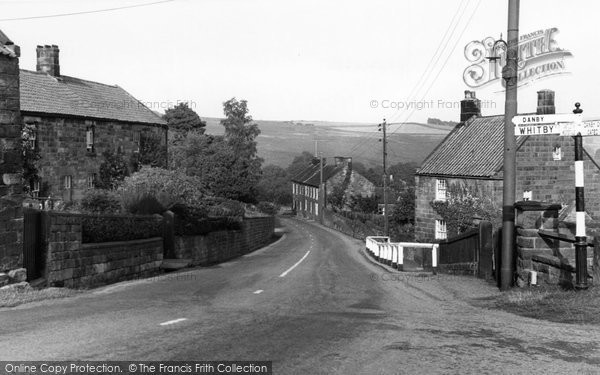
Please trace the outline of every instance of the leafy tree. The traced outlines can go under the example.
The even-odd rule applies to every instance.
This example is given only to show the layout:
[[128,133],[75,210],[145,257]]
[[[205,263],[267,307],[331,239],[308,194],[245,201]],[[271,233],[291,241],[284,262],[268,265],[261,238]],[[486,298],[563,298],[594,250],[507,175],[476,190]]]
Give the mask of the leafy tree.
[[166,160],[167,154],[166,149],[162,144],[161,136],[153,135],[140,135],[140,152],[132,155],[131,161],[133,166],[133,170],[136,171],[140,169],[144,165],[155,167],[166,167]]
[[393,176],[389,186],[397,191],[403,191],[407,187],[416,185],[415,184],[414,176],[418,167],[418,164],[413,162],[409,162],[407,163],[398,163],[388,168],[388,174]]
[[268,165],[262,168],[262,176],[257,186],[258,198],[259,201],[266,201],[276,203],[280,205],[288,205],[292,203],[291,182],[285,169],[275,165]]
[[99,171],[99,178],[96,183],[96,187],[102,189],[115,189],[121,181],[122,181],[129,175],[128,164],[120,153],[116,153],[109,151],[105,151],[103,154],[104,160],[100,166]]
[[309,166],[316,159],[311,153],[307,151],[303,151],[300,155],[296,156],[291,163],[287,168],[288,177],[292,178],[297,175]]
[[400,194],[398,201],[393,211],[392,210],[391,221],[400,225],[410,224],[414,224],[415,210],[415,190],[413,187],[409,187]]
[[368,214],[372,214],[377,213],[378,209],[379,197],[374,194],[372,196],[364,197],[361,195],[355,195],[351,196],[350,201],[350,206],[352,211],[357,212]]
[[204,134],[206,122],[202,121],[196,112],[190,108],[187,103],[184,102],[166,110],[163,119],[168,122],[169,129],[178,132],[183,132],[183,133],[194,130]]
[[332,190],[327,196],[327,202],[335,209],[339,210],[343,210],[346,204],[345,190],[339,185],[335,185]]
[[39,150],[35,143],[35,135],[36,129],[35,125],[29,124],[24,124],[21,134],[21,140],[20,147],[22,155],[22,175],[24,191],[28,193],[32,192],[33,184],[39,180],[37,162],[41,157]]

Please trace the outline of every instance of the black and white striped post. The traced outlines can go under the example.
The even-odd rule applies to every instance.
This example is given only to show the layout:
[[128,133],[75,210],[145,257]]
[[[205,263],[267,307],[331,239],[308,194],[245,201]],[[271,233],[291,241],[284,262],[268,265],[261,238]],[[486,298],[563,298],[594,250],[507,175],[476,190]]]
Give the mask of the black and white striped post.
[[[575,183],[576,205],[576,234],[575,238],[576,262],[576,280],[575,287],[579,289],[584,289],[588,288],[587,277],[587,240],[585,224],[584,178],[583,149],[581,132],[574,136],[575,144]],[[572,112],[576,114],[580,114],[584,111],[580,107],[580,103],[575,103],[576,108]]]

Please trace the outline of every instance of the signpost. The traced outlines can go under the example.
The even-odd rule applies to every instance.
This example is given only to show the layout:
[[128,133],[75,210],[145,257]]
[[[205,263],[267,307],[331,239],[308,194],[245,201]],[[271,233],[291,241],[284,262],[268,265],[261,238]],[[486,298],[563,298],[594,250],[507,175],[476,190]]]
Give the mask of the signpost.
[[565,114],[521,115],[513,117],[512,121],[515,126],[515,135],[519,136],[538,135],[549,135],[572,136],[575,140],[575,185],[576,207],[576,233],[575,237],[576,261],[576,287],[582,289],[587,288],[587,240],[585,226],[583,149],[582,136],[593,136],[600,135],[600,121],[583,121],[580,104],[576,103],[572,114]]

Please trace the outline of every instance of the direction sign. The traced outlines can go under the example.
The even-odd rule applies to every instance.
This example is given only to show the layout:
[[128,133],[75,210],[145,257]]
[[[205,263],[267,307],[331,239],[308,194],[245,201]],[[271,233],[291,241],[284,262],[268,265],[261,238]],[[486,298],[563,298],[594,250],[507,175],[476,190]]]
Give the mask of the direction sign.
[[574,131],[574,127],[582,123],[582,114],[543,114],[539,115],[535,114],[533,115],[520,115],[513,117],[512,121],[515,126],[515,135],[548,135],[552,134],[565,135],[564,132],[569,133]]
[[546,124],[563,123],[568,123],[581,121],[583,115],[579,114],[539,114],[541,115],[534,114],[529,115],[518,115],[513,117],[512,121],[515,126],[536,125]]
[[600,120],[592,120],[590,121],[586,121],[578,122],[570,124],[562,124],[566,126],[564,126],[561,131],[560,135],[565,136],[574,136],[580,134],[583,136],[596,136],[600,135]]

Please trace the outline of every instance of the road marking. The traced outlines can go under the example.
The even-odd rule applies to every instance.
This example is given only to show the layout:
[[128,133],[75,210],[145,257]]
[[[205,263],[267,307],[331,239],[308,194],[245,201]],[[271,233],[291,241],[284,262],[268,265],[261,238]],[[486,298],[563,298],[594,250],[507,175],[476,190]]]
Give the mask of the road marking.
[[256,290],[256,291],[252,293],[256,294],[259,294],[263,292],[263,290]]
[[180,322],[185,321],[188,319],[186,318],[185,318],[174,319],[176,320],[167,321],[159,324],[162,326],[170,325],[175,324]]
[[280,275],[279,277],[284,277],[296,267],[309,255],[310,251],[307,251],[307,252],[300,260],[287,270]]

